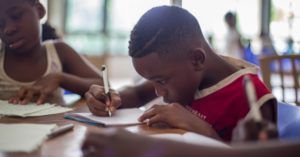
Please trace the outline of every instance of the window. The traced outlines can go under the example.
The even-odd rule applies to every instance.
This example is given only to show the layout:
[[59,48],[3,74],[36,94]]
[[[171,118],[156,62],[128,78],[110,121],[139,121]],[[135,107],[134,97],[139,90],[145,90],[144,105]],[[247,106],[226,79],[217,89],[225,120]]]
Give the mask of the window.
[[103,28],[103,24],[102,15],[103,15],[102,8],[104,0],[90,0],[86,1],[78,0],[67,0],[65,31],[66,35],[65,36],[65,40],[80,53],[95,54],[99,53],[100,49],[104,49],[103,41],[104,37],[101,33],[101,29]]
[[198,20],[204,35],[207,37],[212,36],[214,40],[214,47],[222,51],[224,44],[224,37],[227,29],[224,20],[224,15],[229,11],[236,12],[237,16],[237,24],[241,34],[244,38],[251,39],[256,37],[259,35],[260,27],[260,13],[259,9],[260,4],[260,0],[225,0],[227,1],[213,0],[208,1],[206,0],[183,0],[182,7],[190,11]]
[[[271,21],[270,26],[270,30],[272,37],[273,37],[276,48],[280,54],[284,53],[288,53],[288,51],[292,51],[289,53],[300,53],[300,1],[292,0],[273,0],[272,2]],[[294,44],[290,45],[288,43],[288,39],[292,39]]]
[[127,54],[128,48],[128,43],[130,32],[139,18],[144,13],[152,7],[162,5],[169,5],[170,0],[104,0],[91,0],[82,2],[82,0],[68,0],[67,3],[66,17],[65,32],[66,32],[65,39],[69,44],[81,53],[92,55],[98,55],[109,52],[113,54]]

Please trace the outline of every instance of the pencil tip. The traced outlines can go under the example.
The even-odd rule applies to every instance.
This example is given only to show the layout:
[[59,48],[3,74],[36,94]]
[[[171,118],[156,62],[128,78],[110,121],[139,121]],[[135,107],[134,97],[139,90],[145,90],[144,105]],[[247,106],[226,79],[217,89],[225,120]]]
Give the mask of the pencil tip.
[[107,68],[105,67],[107,66],[103,65],[102,64],[101,71],[103,71]]

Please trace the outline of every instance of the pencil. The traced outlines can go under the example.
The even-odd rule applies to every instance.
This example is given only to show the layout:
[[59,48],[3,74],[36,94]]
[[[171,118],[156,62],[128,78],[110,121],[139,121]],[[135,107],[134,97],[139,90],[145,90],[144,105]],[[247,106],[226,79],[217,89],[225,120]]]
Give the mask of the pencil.
[[52,131],[48,136],[50,138],[52,138],[60,135],[72,130],[74,128],[74,124],[66,124],[68,125],[64,125],[57,128]]
[[[108,76],[107,69],[106,65],[102,65],[101,72],[102,70],[103,77],[104,87],[105,93],[111,103],[111,97],[109,89],[108,80]],[[109,105],[107,108],[107,110],[110,118],[112,115],[112,113]]]

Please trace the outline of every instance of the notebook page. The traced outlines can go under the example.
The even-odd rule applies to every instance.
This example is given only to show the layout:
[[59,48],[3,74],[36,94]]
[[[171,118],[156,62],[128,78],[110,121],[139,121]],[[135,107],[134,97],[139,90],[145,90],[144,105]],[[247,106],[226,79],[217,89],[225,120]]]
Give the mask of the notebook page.
[[68,112],[73,110],[72,108],[68,108],[59,106],[55,106],[55,107],[50,108],[36,112],[24,115],[24,117],[31,117],[42,116],[56,114]]

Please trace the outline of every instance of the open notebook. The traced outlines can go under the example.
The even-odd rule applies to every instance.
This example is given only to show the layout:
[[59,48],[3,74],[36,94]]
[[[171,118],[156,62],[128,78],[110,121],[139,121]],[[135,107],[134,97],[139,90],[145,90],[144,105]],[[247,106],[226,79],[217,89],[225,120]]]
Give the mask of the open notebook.
[[0,116],[9,116],[28,117],[41,116],[55,114],[67,112],[72,110],[73,109],[69,108],[58,106],[54,104],[50,104],[48,103],[40,105],[39,105],[32,103],[25,105],[17,105],[11,104],[6,101],[0,100]]
[[138,119],[143,113],[143,111],[137,108],[132,108],[130,109],[120,109],[113,113],[112,117],[102,117],[96,116],[91,113],[69,113],[65,114],[65,118],[82,122],[87,123],[92,125],[101,126],[113,126],[132,125],[138,124],[142,123],[138,121]]

